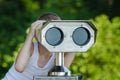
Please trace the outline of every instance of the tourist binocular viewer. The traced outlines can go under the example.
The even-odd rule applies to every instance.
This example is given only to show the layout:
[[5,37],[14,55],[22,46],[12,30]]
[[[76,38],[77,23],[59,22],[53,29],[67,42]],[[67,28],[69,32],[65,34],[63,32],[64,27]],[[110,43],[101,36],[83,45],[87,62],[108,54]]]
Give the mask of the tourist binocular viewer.
[[92,23],[90,21],[86,20],[87,21],[79,20],[62,20],[60,21],[50,21],[45,23],[42,28],[41,35],[41,42],[43,46],[47,48],[50,52],[84,52],[88,50],[95,42],[96,34],[96,29]]
[[[67,71],[66,73],[64,69],[65,68],[64,63],[64,53],[67,52],[85,52],[95,43],[96,39],[97,30],[94,25],[93,25],[91,21],[87,20],[55,20],[51,21],[46,21],[43,25],[40,31],[41,31],[40,36],[41,40],[41,44],[49,51],[53,53],[56,53],[55,66],[48,72],[48,76],[51,76],[48,78],[54,78],[52,77],[56,78],[56,76],[57,76],[61,78],[62,75],[62,78],[73,78],[73,79],[70,80],[81,80],[81,79],[77,77],[76,79],[76,77],[74,78],[71,76],[70,75]],[[43,80],[42,77],[37,77],[33,80]],[[46,78],[47,80],[51,80],[49,79],[47,79],[47,77],[43,77]],[[67,80],[67,79],[59,79],[62,80]],[[67,77],[68,76],[70,77]]]

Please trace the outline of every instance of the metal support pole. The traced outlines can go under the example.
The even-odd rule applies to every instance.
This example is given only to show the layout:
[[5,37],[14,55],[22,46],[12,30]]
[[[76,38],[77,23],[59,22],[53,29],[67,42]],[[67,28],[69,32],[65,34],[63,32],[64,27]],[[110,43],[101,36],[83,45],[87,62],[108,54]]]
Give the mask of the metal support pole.
[[68,72],[65,71],[64,62],[64,53],[62,52],[58,52],[60,53],[56,53],[55,66],[48,72],[48,76],[68,76]]
[[55,66],[64,66],[64,53],[62,52],[58,53],[56,53]]

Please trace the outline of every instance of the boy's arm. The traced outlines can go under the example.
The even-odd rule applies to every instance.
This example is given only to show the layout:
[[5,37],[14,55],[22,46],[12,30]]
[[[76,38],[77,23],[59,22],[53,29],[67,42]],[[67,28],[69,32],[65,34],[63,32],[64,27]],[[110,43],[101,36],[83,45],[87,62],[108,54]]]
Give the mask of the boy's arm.
[[23,72],[27,64],[29,59],[33,52],[34,46],[33,48],[33,44],[32,40],[34,36],[35,38],[35,34],[37,26],[42,25],[42,22],[41,21],[37,21],[33,23],[32,24],[30,28],[30,30],[28,34],[24,44],[19,53],[18,54],[17,59],[16,57],[15,68],[18,72]]
[[28,34],[28,35],[23,46],[17,56],[15,64],[15,69],[19,72],[23,72],[27,63],[29,59],[30,55],[33,55],[31,54],[33,49],[32,44],[32,37],[33,39],[32,35]]
[[75,53],[65,53],[64,63],[65,67],[69,68],[73,61],[75,56]]

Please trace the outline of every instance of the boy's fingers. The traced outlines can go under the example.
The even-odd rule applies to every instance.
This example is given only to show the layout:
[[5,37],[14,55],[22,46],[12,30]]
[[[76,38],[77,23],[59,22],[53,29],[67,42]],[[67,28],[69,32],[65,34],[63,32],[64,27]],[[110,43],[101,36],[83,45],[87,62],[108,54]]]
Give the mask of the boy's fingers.
[[35,22],[31,24],[31,28],[34,29],[38,28],[37,27],[41,22],[37,20],[36,22],[35,20]]
[[42,27],[44,22],[47,22],[44,20],[38,20],[38,26],[37,24],[36,29],[41,29],[41,27]]

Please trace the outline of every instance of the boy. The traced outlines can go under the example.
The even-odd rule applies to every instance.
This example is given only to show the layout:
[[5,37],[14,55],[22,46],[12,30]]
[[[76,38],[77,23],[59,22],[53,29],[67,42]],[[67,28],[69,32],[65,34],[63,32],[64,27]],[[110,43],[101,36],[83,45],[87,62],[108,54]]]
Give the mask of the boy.
[[[39,18],[40,19],[31,24],[30,30],[25,41],[25,42],[18,55],[15,62],[6,75],[2,80],[32,80],[34,75],[48,75],[48,72],[54,65],[55,54],[54,53],[50,53],[42,44],[41,46],[40,40],[40,36],[39,36],[40,34],[38,30],[37,29],[38,27],[41,28],[43,24],[46,20],[60,20],[60,17],[58,16],[54,13],[47,13],[43,15]],[[72,62],[74,58],[74,54],[72,53],[67,53],[65,56],[64,60],[65,66],[65,67],[69,68],[69,67]],[[33,40],[34,36],[37,41],[38,42],[33,42]]]

